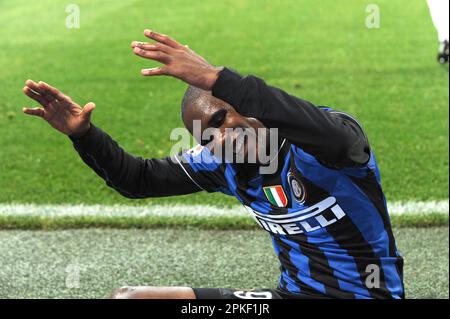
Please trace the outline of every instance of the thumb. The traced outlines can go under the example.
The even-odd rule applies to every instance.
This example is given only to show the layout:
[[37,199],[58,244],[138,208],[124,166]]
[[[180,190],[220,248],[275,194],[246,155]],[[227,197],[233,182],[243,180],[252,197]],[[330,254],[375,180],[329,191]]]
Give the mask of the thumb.
[[95,108],[96,107],[95,103],[91,102],[89,102],[84,106],[82,111],[83,117],[87,117],[90,118],[92,112]]

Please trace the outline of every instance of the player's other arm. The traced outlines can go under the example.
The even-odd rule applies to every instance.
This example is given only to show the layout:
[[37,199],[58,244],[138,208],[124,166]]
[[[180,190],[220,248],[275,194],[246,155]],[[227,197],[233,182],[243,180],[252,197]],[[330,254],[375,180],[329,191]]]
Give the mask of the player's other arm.
[[365,164],[369,159],[370,152],[367,140],[358,125],[352,121],[318,108],[309,102],[290,95],[279,89],[269,86],[262,80],[254,76],[244,77],[237,73],[226,68],[217,68],[210,64],[203,58],[190,49],[168,36],[149,30],[145,30],[144,35],[157,42],[149,43],[133,41],[132,45],[133,51],[136,55],[163,63],[162,67],[141,70],[144,76],[151,76],[168,75],[180,79],[189,84],[207,90],[212,90],[213,95],[225,101],[231,105],[242,115],[259,119],[265,126],[278,128],[280,136],[287,138],[292,143],[299,146],[322,161],[334,167],[346,167]]
[[82,108],[68,97],[56,89],[43,82],[36,83],[28,79],[23,91],[26,95],[40,103],[42,107],[31,109],[25,107],[23,111],[27,114],[41,117],[57,130],[69,136],[72,140],[75,148],[85,163],[89,166],[113,188],[123,195],[130,198],[158,197],[185,194],[197,192],[202,190],[190,180],[180,166],[174,163],[170,158],[160,159],[144,159],[128,154],[109,136],[90,122],[91,114],[95,106],[92,102]]
[[369,159],[370,151],[367,139],[358,124],[350,118],[342,115],[319,108],[310,102],[288,94],[282,90],[268,85],[261,79],[252,75],[244,77],[225,67],[219,74],[218,78],[212,88],[213,95],[225,101],[231,105],[242,115],[259,119],[268,128],[278,128],[279,135],[287,139],[292,143],[301,147],[306,151],[331,166],[345,167],[365,164]]
[[75,148],[84,162],[96,172],[99,176],[105,180],[107,185],[111,187],[124,196],[130,198],[138,198],[161,197],[188,194],[197,192],[203,190],[191,181],[182,169],[172,158],[168,157],[161,159],[144,159],[140,157],[136,157],[126,152],[107,134],[97,127],[91,124],[91,128],[83,137],[79,138],[70,137],[72,140]]

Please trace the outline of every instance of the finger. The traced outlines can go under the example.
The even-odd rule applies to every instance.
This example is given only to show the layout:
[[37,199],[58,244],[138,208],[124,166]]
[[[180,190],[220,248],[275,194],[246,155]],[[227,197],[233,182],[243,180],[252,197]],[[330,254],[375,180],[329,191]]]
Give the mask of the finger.
[[182,45],[177,42],[177,41],[166,35],[161,34],[147,29],[144,31],[144,35],[149,38],[173,48],[179,49],[179,48],[183,47]]
[[30,87],[26,86],[22,89],[23,93],[32,99],[36,101],[44,107],[47,107],[49,102],[42,96],[38,93],[32,90]]
[[28,80],[25,82],[27,86],[28,87],[35,92],[42,96],[47,102],[47,104],[48,104],[54,100],[55,100],[55,98],[53,94],[39,85],[40,81],[39,83],[37,83],[31,80]]
[[136,48],[133,49],[133,52],[137,55],[142,57],[145,58],[153,60],[166,64],[168,63],[170,59],[169,55],[163,52],[159,51],[147,51],[136,47]]
[[46,92],[41,91],[39,88],[38,83],[35,82],[29,79],[25,82],[26,86],[30,88],[33,91],[37,93],[43,97],[47,102],[51,102],[53,99],[54,98],[50,96],[48,100],[47,97],[44,93]]
[[46,83],[42,81],[41,80],[38,84],[39,90],[44,93],[47,98],[50,96],[52,98],[62,102],[72,103],[72,102],[71,98],[67,96],[54,87],[53,87]]
[[91,115],[93,110],[94,110],[96,106],[95,103],[91,102],[88,102],[83,108],[82,113],[84,117],[89,117],[89,119]]
[[160,68],[158,67],[156,68],[142,69],[141,72],[142,75],[147,76],[153,76],[164,75],[168,75],[167,69],[163,68]]
[[23,108],[23,112],[26,114],[34,116],[42,117],[43,119],[45,112],[43,108]]
[[38,90],[39,92],[39,88],[37,83],[30,79],[29,79],[25,81],[25,85],[31,89],[37,92]]
[[158,42],[154,43],[143,42],[133,41],[131,45],[133,49],[138,48],[149,51],[160,51],[169,54],[173,53],[173,48]]

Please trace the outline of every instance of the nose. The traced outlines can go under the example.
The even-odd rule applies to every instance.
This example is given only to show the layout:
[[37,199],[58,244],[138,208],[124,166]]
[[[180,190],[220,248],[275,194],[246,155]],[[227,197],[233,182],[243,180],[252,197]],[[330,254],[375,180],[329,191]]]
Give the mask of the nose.
[[237,130],[230,128],[219,128],[214,130],[213,134],[213,138],[211,142],[207,144],[208,147],[212,153],[217,155],[221,154],[223,155],[227,147],[233,147],[236,141],[240,134],[238,134]]

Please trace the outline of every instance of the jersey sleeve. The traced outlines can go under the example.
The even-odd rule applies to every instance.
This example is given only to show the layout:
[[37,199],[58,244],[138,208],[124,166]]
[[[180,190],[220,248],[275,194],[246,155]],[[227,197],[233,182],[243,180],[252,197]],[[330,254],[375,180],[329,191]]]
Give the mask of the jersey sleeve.
[[104,179],[107,185],[126,197],[131,198],[137,198],[160,197],[189,194],[203,190],[187,176],[184,169],[172,158],[168,157],[160,159],[145,159],[133,156],[124,151],[110,136],[92,124],[87,134],[81,138],[75,138],[71,137],[74,147],[82,159],[88,166],[94,170],[97,175]]
[[198,145],[175,156],[174,157],[178,164],[185,172],[188,177],[200,188],[208,192],[212,192],[223,191],[227,186],[227,184],[224,175],[224,166],[217,158],[212,155],[208,148],[198,144]]
[[225,67],[221,72],[212,90],[214,96],[228,103],[235,108],[237,112],[244,116],[258,118],[267,128],[277,128],[279,136],[286,138],[289,142],[301,148],[329,166],[336,167],[349,167],[365,165],[370,157],[370,150],[368,142],[362,130],[347,118],[318,107],[310,102],[291,95],[277,88],[268,85],[260,78],[253,76],[243,76]]

